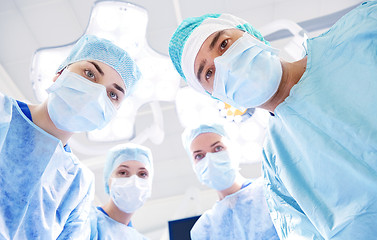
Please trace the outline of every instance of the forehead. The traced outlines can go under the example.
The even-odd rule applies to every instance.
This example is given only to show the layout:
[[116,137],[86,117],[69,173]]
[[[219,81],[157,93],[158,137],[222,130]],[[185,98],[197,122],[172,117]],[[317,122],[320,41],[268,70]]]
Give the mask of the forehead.
[[243,35],[244,31],[236,28],[231,28],[227,29],[221,30],[215,32],[208,36],[204,42],[203,43],[200,49],[205,48],[209,48],[214,42],[215,41],[221,38],[238,38]]
[[134,170],[135,171],[141,168],[146,168],[145,164],[139,161],[135,160],[126,160],[128,161],[124,161],[119,164],[116,169],[122,168],[126,168],[130,170]]
[[192,142],[190,147],[191,151],[195,151],[201,149],[209,147],[214,143],[218,141],[222,142],[222,136],[216,133],[210,132],[206,132],[208,133],[202,133],[197,136]]

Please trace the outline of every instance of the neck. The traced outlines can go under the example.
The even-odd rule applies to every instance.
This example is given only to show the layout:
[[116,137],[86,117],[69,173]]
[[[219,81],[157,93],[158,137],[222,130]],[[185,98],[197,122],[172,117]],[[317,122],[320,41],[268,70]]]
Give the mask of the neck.
[[259,107],[272,112],[274,112],[275,108],[281,103],[288,97],[293,86],[298,83],[305,71],[306,71],[307,57],[305,57],[298,61],[292,63],[283,61],[281,62],[282,66],[282,76],[280,84],[276,93],[265,103]]
[[227,196],[235,193],[241,190],[242,185],[245,180],[243,177],[238,174],[235,181],[232,185],[232,186],[226,189],[219,191],[217,191],[220,199],[221,200]]
[[113,219],[116,221],[126,225],[128,225],[130,221],[133,214],[134,213],[126,213],[120,210],[114,203],[112,199],[110,199],[103,207],[102,205],[103,210]]
[[53,123],[48,113],[47,106],[47,100],[42,103],[43,104],[35,105],[28,105],[29,108],[32,116],[33,123],[48,133],[61,140],[61,141],[65,146],[69,139],[73,134],[74,133],[64,131],[57,128],[56,127]]

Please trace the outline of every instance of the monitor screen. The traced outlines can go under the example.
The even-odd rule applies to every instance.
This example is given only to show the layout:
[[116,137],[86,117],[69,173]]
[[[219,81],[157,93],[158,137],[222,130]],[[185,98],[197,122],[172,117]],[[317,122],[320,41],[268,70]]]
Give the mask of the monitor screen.
[[193,226],[197,220],[200,216],[195,216],[193,217],[192,217],[181,219],[170,221],[168,222],[169,230],[169,234],[170,240],[190,240],[190,231]]

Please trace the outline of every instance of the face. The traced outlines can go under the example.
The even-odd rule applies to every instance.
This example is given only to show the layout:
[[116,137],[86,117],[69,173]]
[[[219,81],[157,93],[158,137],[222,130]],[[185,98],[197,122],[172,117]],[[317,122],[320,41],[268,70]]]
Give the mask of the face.
[[207,91],[212,94],[214,78],[216,69],[215,68],[214,59],[217,57],[222,56],[227,49],[237,40],[245,33],[241,30],[237,29],[228,29],[220,31],[214,33],[207,38],[202,45],[195,59],[194,66],[194,72],[203,88]]
[[130,177],[133,175],[135,175],[140,178],[147,179],[149,178],[149,173],[145,166],[142,162],[134,160],[128,160],[130,161],[125,161],[120,164],[112,173],[109,180],[109,186],[111,186],[111,179],[114,178],[125,178]]
[[222,151],[227,149],[225,144],[223,142],[223,138],[222,136],[215,133],[203,133],[199,135],[192,141],[190,150],[191,148],[192,157],[194,160],[194,164],[198,163],[201,160],[205,157],[208,152],[209,152],[213,153]]
[[67,67],[68,70],[77,74],[95,83],[105,86],[108,96],[111,101],[115,107],[115,108],[119,109],[120,105],[124,98],[126,89],[124,82],[118,73],[118,72],[108,65],[99,61],[91,60],[85,61],[80,61],[72,64]]

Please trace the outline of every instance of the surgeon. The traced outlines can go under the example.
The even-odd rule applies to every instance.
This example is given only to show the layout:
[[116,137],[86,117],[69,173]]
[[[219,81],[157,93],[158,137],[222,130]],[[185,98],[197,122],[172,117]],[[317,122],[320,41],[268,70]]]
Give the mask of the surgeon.
[[140,77],[140,73],[135,63],[126,52],[109,41],[90,35],[84,35],[73,47],[66,60],[59,66],[53,79],[54,83],[47,89],[48,97],[43,103],[37,105],[21,102],[1,94],[0,101],[0,239],[89,239],[90,229],[89,213],[94,189],[94,181],[93,174],[71,152],[68,141],[74,133],[104,128],[115,115],[122,102],[132,91],[134,86]]
[[185,19],[178,28],[171,39],[169,50],[170,56],[177,70],[190,86],[198,91],[240,108],[258,107],[269,111],[275,115],[270,119],[264,151],[263,165],[267,200],[276,229],[282,239],[374,239],[377,233],[375,225],[377,216],[377,115],[375,111],[377,103],[377,1],[369,1],[363,3],[345,15],[326,32],[307,41],[307,53],[305,57],[295,62],[287,62],[279,58],[277,49],[270,46],[257,30],[244,20],[228,14],[212,14]]
[[263,178],[259,178],[253,181],[248,179],[243,178],[239,172],[238,163],[238,156],[235,147],[230,141],[222,125],[216,124],[203,124],[199,126],[191,128],[186,128],[182,135],[182,142],[190,158],[195,173],[199,181],[208,187],[216,190],[220,199],[211,209],[206,211],[196,222],[190,233],[191,239],[196,240],[212,239],[221,240],[235,239],[274,240],[279,238],[275,229],[269,213],[264,193],[263,184]]
[[115,146],[110,150],[107,156],[106,164],[104,170],[104,180],[106,193],[110,195],[110,199],[105,205],[92,208],[90,216],[91,222],[91,240],[96,239],[122,239],[143,240],[148,238],[145,237],[132,227],[131,218],[137,209],[143,206],[146,199],[150,197],[151,193],[153,174],[153,161],[152,154],[149,148],[141,145],[130,143]]

